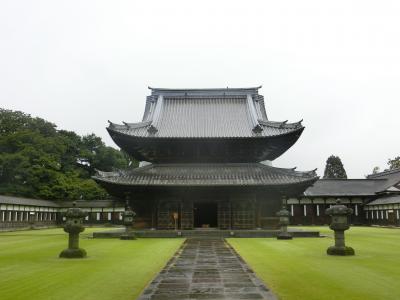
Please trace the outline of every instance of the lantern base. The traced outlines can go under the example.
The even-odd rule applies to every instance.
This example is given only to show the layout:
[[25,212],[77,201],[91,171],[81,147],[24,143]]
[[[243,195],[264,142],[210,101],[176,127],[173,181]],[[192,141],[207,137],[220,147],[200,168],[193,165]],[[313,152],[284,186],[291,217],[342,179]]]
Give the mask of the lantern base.
[[290,233],[286,232],[282,232],[278,233],[278,234],[276,238],[279,240],[288,240],[293,239],[292,235]]
[[120,236],[120,239],[123,240],[136,240],[136,236],[132,233],[130,234],[124,234]]
[[350,256],[355,255],[355,252],[353,248],[349,247],[340,247],[332,246],[327,249],[327,253],[328,255],[345,256]]
[[87,252],[83,249],[79,248],[77,249],[66,249],[61,252],[59,256],[61,258],[84,258],[87,256]]

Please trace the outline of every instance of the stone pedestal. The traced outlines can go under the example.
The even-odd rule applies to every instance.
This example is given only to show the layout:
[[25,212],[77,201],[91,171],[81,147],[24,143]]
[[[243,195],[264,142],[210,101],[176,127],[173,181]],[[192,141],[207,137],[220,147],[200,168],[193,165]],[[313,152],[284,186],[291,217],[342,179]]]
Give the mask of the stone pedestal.
[[125,233],[123,233],[120,237],[121,240],[136,240],[136,237],[134,231],[132,231],[127,228],[126,227]]
[[136,238],[133,227],[134,225],[134,219],[136,215],[136,213],[130,208],[128,204],[127,203],[127,207],[124,213],[123,214],[123,222],[125,226],[125,233],[123,233],[120,237],[121,240],[135,240]]
[[326,214],[332,216],[332,221],[329,227],[334,231],[335,245],[328,248],[326,253],[329,255],[335,255],[342,256],[355,255],[354,249],[345,245],[345,236],[344,231],[349,229],[348,219],[348,215],[352,214],[353,210],[343,205],[341,205],[339,199],[336,204],[330,208],[326,209]]
[[345,246],[345,240],[344,231],[338,230],[337,229],[334,233],[335,239],[335,245],[328,248],[327,250],[327,254],[330,255],[340,255],[344,256],[351,255],[355,255],[355,252],[353,248]]
[[68,248],[62,251],[59,256],[61,258],[83,258],[87,256],[86,250],[79,248],[79,234],[84,231],[83,220],[86,215],[87,214],[80,209],[75,207],[77,203],[73,202],[73,208],[68,209],[65,215],[66,219],[66,223],[64,227],[65,232],[69,233]]
[[81,248],[79,248],[79,233],[69,233],[69,239],[68,248],[64,250],[60,253],[60,257],[65,258],[83,258],[87,256],[87,254],[85,250]]
[[283,199],[282,209],[277,213],[277,215],[279,218],[280,231],[277,236],[277,239],[284,240],[288,240],[293,238],[291,234],[289,233],[287,228],[290,223],[289,216],[290,218],[290,212],[287,210],[286,205],[286,201],[287,200]]

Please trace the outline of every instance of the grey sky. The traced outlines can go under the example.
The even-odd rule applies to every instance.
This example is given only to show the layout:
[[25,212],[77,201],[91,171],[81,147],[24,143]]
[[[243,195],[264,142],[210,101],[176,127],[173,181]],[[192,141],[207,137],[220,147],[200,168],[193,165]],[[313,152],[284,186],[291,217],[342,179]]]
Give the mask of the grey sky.
[[80,134],[95,133],[103,137],[107,144],[115,146],[104,129],[108,120],[136,122],[141,120],[148,86],[179,88],[263,86],[261,92],[265,97],[269,119],[296,121],[303,118],[306,129],[296,145],[273,163],[277,166],[310,169],[317,167],[322,175],[326,158],[332,153],[340,156],[350,177],[362,177],[371,171],[374,166],[386,167],[386,160],[400,154],[399,130],[400,126],[400,1],[394,1],[186,1],[35,1],[1,0],[0,8],[0,107],[19,110],[50,120],[63,129],[74,130]]

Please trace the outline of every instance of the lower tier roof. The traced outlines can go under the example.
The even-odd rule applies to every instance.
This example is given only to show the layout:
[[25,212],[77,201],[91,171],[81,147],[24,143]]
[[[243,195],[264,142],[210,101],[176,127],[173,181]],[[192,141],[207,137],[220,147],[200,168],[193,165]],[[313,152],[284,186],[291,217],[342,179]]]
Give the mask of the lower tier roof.
[[198,187],[230,187],[237,186],[242,187],[249,186],[268,187],[297,186],[296,190],[300,187],[301,193],[318,179],[315,171],[304,172],[300,172],[290,169],[277,168],[258,163],[216,163],[214,164],[153,164],[131,170],[111,172],[104,172],[98,171],[97,175],[93,177],[97,182],[109,190],[110,186],[120,186],[122,190],[125,187],[187,187],[191,186]]
[[396,194],[392,195],[387,195],[379,198],[367,204],[369,206],[379,205],[392,204],[396,204],[400,203],[400,194]]

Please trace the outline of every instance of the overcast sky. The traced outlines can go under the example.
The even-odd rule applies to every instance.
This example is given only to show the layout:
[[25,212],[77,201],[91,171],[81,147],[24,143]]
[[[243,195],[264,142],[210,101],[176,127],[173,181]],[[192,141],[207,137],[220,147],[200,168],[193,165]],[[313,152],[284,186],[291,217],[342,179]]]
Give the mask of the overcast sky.
[[350,178],[363,178],[375,166],[386,167],[387,159],[400,155],[400,1],[237,1],[164,1],[35,1],[1,0],[0,5],[0,107],[23,111],[56,123],[60,129],[73,130],[80,134],[94,133],[102,137],[108,145],[115,146],[105,130],[108,120],[134,122],[141,120],[148,86],[176,88],[231,87],[264,86],[260,91],[265,97],[269,119],[296,121],[303,119],[306,129],[297,143],[286,153],[274,162],[274,166],[291,167],[306,170],[318,167],[318,174],[322,174],[327,157],[332,154],[340,156]]

